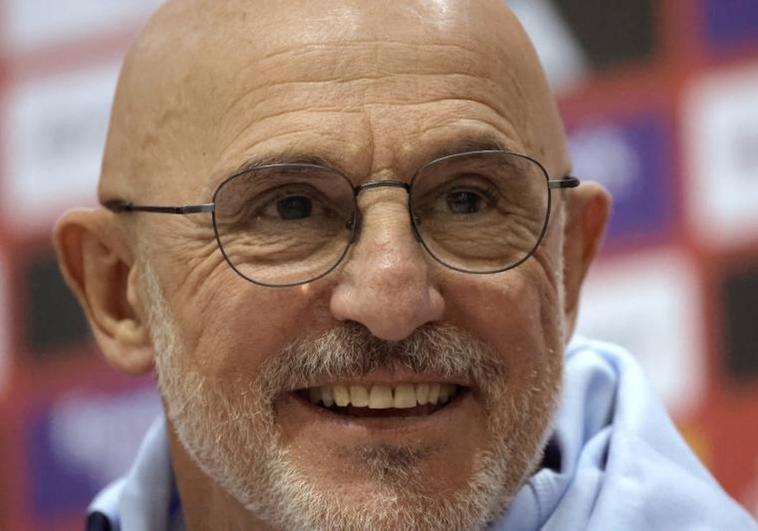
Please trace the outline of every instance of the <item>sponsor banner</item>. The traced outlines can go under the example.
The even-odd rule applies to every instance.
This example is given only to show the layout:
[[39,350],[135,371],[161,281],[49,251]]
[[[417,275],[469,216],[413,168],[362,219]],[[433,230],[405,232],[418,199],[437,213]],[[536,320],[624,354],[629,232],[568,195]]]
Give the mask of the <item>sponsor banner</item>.
[[724,371],[734,384],[758,384],[758,329],[755,316],[758,315],[758,259],[751,264],[740,266],[728,271],[720,281],[720,303],[723,310],[722,327],[722,344],[726,355]]
[[4,397],[9,377],[8,373],[11,365],[10,338],[10,326],[8,310],[10,306],[10,294],[7,288],[9,284],[8,269],[4,260],[4,256],[2,252],[2,246],[0,246],[0,401]]
[[687,199],[688,223],[698,239],[716,247],[758,241],[758,96],[758,62],[750,67],[732,71],[709,74],[694,81],[689,88],[685,100],[685,191]]
[[557,92],[569,90],[584,81],[591,67],[588,59],[573,31],[562,17],[556,6],[549,0],[508,0],[507,3],[517,17],[532,40],[553,90]]
[[592,338],[610,341],[626,348],[640,361],[647,375],[669,410],[676,417],[682,418],[695,410],[704,389],[706,366],[704,344],[700,323],[701,301],[696,273],[687,258],[672,250],[659,252],[600,263],[591,273],[583,291],[577,328],[578,332]]
[[162,410],[156,391],[143,389],[117,395],[77,393],[66,396],[52,405],[40,415],[30,421],[26,442],[32,479],[32,504],[35,517],[39,519],[51,519],[73,514],[81,514],[94,495],[108,483],[126,472],[130,467],[142,438],[151,423]]
[[17,231],[45,231],[65,209],[73,205],[94,204],[109,116],[119,67],[118,63],[109,63],[81,71],[74,71],[52,77],[25,81],[11,86],[3,101],[5,122],[3,134],[6,144],[4,150],[6,166],[4,188],[0,193],[0,210],[7,226]]
[[745,508],[751,513],[754,518],[758,519],[758,457],[755,457],[752,469],[753,469],[752,480],[745,489],[739,499]]
[[652,112],[644,112],[619,119],[595,120],[590,123],[576,124],[569,129],[569,139],[575,174],[581,179],[601,182],[614,197],[613,211],[607,235],[607,242],[654,237],[667,230],[673,221],[670,141],[667,124],[662,117]]
[[705,26],[705,37],[710,44],[717,48],[739,43],[752,41],[758,44],[758,2],[754,0],[700,0],[702,16]]
[[[651,0],[636,0],[632,2],[588,2],[557,0],[506,0],[532,39],[554,90],[560,91],[571,88],[583,80],[589,71],[602,71],[632,62],[651,61],[657,52],[658,44],[656,27],[657,3]],[[608,28],[623,28],[623,31],[613,30]]]
[[63,42],[84,39],[101,34],[116,33],[137,26],[162,4],[164,0],[105,0],[94,2],[90,0],[67,0],[63,2],[44,0],[6,0],[3,7],[2,28],[6,48],[17,53],[43,48],[53,47]]
[[90,328],[81,307],[72,292],[64,282],[53,248],[45,248],[28,256],[17,256],[16,261],[18,269],[18,292],[22,296],[24,310],[23,315],[18,321],[20,325],[17,336],[20,340],[21,355],[25,361],[42,362],[72,356],[79,356],[90,349],[84,347],[92,342]]

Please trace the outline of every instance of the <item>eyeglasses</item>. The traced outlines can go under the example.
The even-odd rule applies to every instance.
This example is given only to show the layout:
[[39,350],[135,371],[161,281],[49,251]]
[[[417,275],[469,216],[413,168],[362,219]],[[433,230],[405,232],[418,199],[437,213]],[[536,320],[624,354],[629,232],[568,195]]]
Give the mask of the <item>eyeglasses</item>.
[[493,274],[513,268],[530,258],[546,233],[551,207],[550,189],[578,187],[580,180],[571,176],[552,181],[543,166],[531,157],[503,150],[482,150],[455,154],[436,159],[420,168],[409,182],[390,180],[373,180],[357,185],[338,170],[314,164],[284,163],[260,165],[234,175],[223,181],[215,191],[212,203],[180,206],[160,206],[138,205],[120,200],[105,201],[104,206],[114,212],[145,212],[169,214],[211,213],[216,240],[225,259],[234,271],[251,282],[268,287],[289,287],[313,281],[325,276],[338,266],[361,233],[361,213],[356,203],[359,193],[377,188],[395,187],[407,190],[411,228],[417,240],[435,261],[456,271],[474,274]]

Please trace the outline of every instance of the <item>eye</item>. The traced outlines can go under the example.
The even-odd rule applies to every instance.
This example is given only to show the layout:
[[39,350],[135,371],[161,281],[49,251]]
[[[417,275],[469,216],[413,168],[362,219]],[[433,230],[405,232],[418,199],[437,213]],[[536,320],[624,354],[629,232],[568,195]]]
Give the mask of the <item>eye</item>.
[[311,198],[303,195],[291,195],[277,200],[275,204],[277,215],[284,220],[302,220],[312,215],[313,205]]
[[248,209],[252,217],[270,222],[320,222],[334,214],[327,199],[318,190],[302,186],[287,186],[266,192],[259,197],[250,201]]
[[449,211],[455,214],[472,214],[480,212],[485,205],[486,199],[478,193],[467,190],[458,190],[449,192],[446,197],[446,201]]

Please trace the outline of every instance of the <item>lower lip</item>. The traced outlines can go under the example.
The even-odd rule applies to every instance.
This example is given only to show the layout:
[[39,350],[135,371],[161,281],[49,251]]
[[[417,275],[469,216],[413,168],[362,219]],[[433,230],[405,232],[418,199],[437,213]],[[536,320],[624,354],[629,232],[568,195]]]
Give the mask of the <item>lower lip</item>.
[[337,428],[352,430],[359,432],[371,432],[384,431],[407,432],[424,430],[444,424],[456,415],[464,410],[472,399],[472,393],[467,389],[460,389],[454,398],[443,407],[433,413],[425,415],[410,416],[364,417],[352,416],[335,413],[326,408],[315,405],[304,399],[295,393],[289,393],[284,400],[284,406],[291,406],[318,419],[318,421],[328,423]]

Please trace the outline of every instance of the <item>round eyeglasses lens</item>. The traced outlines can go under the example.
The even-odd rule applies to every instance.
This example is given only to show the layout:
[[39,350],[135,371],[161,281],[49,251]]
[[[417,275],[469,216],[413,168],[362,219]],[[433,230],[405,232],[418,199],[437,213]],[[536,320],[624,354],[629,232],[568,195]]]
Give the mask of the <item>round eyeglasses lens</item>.
[[541,165],[526,157],[505,152],[482,152],[447,157],[431,163],[421,169],[414,179],[410,201],[415,226],[426,248],[437,260],[453,268],[476,273],[496,272],[515,266],[530,256],[540,242],[546,226],[549,209],[548,177]]
[[352,186],[344,176],[333,170],[309,164],[279,164],[259,167],[231,178],[218,189],[215,196],[215,222],[218,241],[227,261],[240,274],[253,282],[273,286],[293,285],[313,280],[327,273],[338,264],[350,244],[355,208]]

